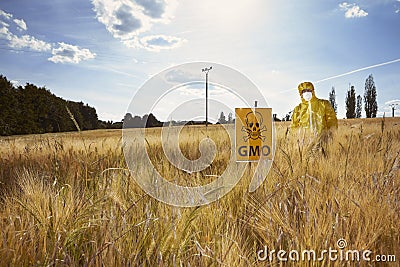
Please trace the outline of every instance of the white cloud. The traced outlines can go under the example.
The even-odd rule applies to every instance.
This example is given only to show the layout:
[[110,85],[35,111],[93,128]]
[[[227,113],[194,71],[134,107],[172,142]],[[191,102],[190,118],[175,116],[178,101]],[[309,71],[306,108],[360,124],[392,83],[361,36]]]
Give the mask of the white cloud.
[[[26,34],[21,36],[10,31],[10,25],[5,22],[0,20],[0,37],[8,41],[7,45],[11,48],[16,50],[25,49],[41,52],[46,52],[51,51],[52,56],[48,60],[55,63],[72,63],[76,64],[82,61],[94,58],[96,54],[91,52],[89,49],[84,49],[74,45],[59,42],[57,49],[55,46],[57,45],[36,38],[36,37]],[[7,13],[0,9],[0,16],[11,22],[13,22],[19,31],[27,31],[27,25],[23,19],[15,19],[11,20],[14,15]]]
[[165,81],[175,84],[189,83],[189,82],[193,84],[195,82],[201,81],[202,86],[203,88],[203,82],[204,78],[203,73],[199,72],[200,71],[195,72],[195,73],[189,70],[184,70],[175,69],[168,71],[165,75]]
[[280,71],[275,69],[273,69],[272,71],[271,69],[271,74],[275,75],[279,75],[280,73]]
[[130,1],[97,0],[93,0],[94,10],[96,13],[98,21],[104,24],[107,30],[112,34],[114,38],[125,40],[133,38],[140,33],[150,29],[150,19],[148,16],[144,15],[135,3]]
[[47,59],[55,63],[74,63],[76,64],[84,60],[92,59],[95,58],[96,54],[91,52],[89,49],[83,49],[77,46],[72,45],[61,42],[62,43],[57,43],[59,44],[59,48],[53,48],[52,51],[53,56]]
[[367,12],[363,10],[357,5],[355,3],[351,4],[350,4],[346,2],[342,2],[344,3],[340,3],[339,6],[341,10],[345,11],[345,17],[348,18],[358,18],[367,16],[368,14]]
[[149,35],[151,36],[146,36],[139,39],[129,40],[124,42],[128,47],[132,47],[141,48],[147,49],[149,51],[158,52],[162,50],[171,49],[173,49],[179,47],[187,41],[184,39],[172,36],[160,35]]
[[0,21],[0,24],[3,25],[0,29],[0,37],[2,37],[8,39],[8,37],[10,34],[9,30],[8,29],[9,25],[5,23]]
[[[392,111],[391,107],[389,111],[389,109],[386,111],[378,111],[377,113],[377,117],[384,117],[382,116],[388,117],[392,117]],[[395,117],[399,117],[400,116],[400,112],[399,110],[395,110]]]
[[19,82],[21,81],[15,80],[10,80],[10,81],[14,87],[19,87],[17,86],[23,85]]
[[34,37],[29,35],[17,36],[11,33],[9,35],[9,46],[12,48],[20,49],[27,48],[34,51],[49,51],[51,48],[51,44],[44,42],[46,41],[39,40]]
[[400,100],[396,99],[394,100],[392,100],[385,102],[385,105],[398,105],[400,108]]
[[24,20],[22,19],[15,19],[13,20],[16,25],[17,25],[20,30],[24,30],[25,31],[27,30],[27,26]]
[[377,116],[380,117],[384,116],[388,117],[392,116],[392,111],[393,113],[392,107],[396,108],[395,109],[395,116],[399,116],[400,114],[400,100],[398,99],[393,99],[395,100],[390,100],[385,102],[385,106],[379,108],[378,113],[377,111]]
[[183,44],[184,40],[176,37],[163,35],[140,37],[140,35],[150,30],[155,23],[161,23],[168,24],[173,17],[172,15],[177,3],[175,0],[138,0],[134,1],[126,0],[92,0],[93,9],[96,13],[97,20],[105,25],[106,29],[111,33],[113,37],[122,41],[127,47],[142,48],[152,51],[159,51],[163,49],[170,49],[178,47]]
[[[4,21],[0,21],[2,26],[4,26],[0,28],[0,37],[9,41],[8,46],[15,49],[24,49],[26,48],[35,51],[49,51],[52,45],[44,41],[38,39],[33,36],[27,35],[18,36],[17,34],[12,33],[9,29],[10,25]],[[27,30],[27,26],[24,20],[20,19],[14,19],[13,21],[19,30]],[[11,22],[13,15],[0,10],[0,16],[7,19]]]
[[[200,83],[202,84],[195,84],[195,86],[191,85],[187,85],[179,87],[176,90],[180,95],[189,96],[203,97],[205,94],[204,83]],[[209,96],[222,96],[227,97],[231,95],[231,93],[225,89],[221,87],[213,85],[209,85]]]
[[13,15],[6,12],[0,9],[0,17],[2,17],[8,20],[10,20],[13,16]]
[[119,122],[123,119],[124,115],[122,114],[111,113],[103,112],[100,109],[98,112],[98,118],[101,120],[108,121],[110,120],[114,122]]

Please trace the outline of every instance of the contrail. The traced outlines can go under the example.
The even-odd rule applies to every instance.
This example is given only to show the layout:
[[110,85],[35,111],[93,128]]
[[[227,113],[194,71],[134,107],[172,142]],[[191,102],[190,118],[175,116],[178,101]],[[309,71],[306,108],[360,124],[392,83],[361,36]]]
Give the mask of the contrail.
[[382,66],[398,62],[400,62],[400,59],[396,59],[391,61],[390,61],[373,65],[354,70],[341,74],[333,76],[314,82],[315,84],[318,83],[329,80],[341,77],[352,74],[358,72]]
[[[333,76],[319,80],[315,82],[312,83],[316,84],[325,81],[341,77],[369,69],[378,67],[391,64],[398,62],[400,62],[400,58],[390,61],[373,65],[361,68],[354,70],[341,74]],[[289,89],[282,91],[276,93],[279,94],[287,92],[294,90],[297,90],[297,88],[291,88],[293,89]]]

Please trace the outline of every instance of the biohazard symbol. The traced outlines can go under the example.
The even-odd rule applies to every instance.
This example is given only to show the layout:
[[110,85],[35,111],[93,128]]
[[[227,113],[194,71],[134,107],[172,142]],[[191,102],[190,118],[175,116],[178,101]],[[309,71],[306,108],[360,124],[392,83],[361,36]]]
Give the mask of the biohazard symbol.
[[265,125],[263,125],[263,119],[261,113],[257,112],[249,112],[246,116],[245,123],[246,121],[246,126],[242,126],[242,131],[246,133],[246,136],[243,136],[243,140],[246,142],[250,139],[255,140],[260,139],[264,142],[266,137],[261,133],[267,131],[267,129]]

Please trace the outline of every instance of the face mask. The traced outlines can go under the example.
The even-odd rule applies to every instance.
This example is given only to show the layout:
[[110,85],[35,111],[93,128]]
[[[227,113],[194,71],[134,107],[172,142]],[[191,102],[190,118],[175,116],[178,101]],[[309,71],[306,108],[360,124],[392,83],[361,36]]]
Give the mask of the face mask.
[[305,92],[302,94],[303,98],[307,101],[310,101],[312,97],[312,93],[310,92]]

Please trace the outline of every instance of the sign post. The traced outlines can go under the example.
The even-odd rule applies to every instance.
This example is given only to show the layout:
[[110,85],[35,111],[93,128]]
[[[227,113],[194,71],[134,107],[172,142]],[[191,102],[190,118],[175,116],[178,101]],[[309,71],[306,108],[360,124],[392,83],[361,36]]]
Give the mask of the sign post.
[[235,118],[236,161],[245,161],[249,162],[254,161],[258,161],[261,159],[265,159],[272,160],[273,156],[272,131],[272,108],[235,108]]

